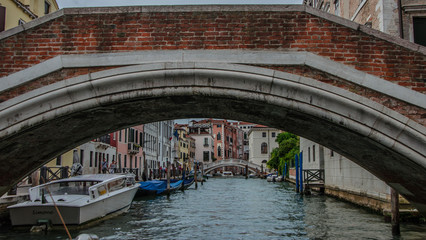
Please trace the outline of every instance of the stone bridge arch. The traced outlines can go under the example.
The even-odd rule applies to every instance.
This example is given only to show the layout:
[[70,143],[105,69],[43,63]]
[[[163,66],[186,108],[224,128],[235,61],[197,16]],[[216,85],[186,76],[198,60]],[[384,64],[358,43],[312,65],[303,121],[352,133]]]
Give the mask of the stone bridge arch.
[[391,37],[368,28],[304,6],[210,6],[206,8],[194,6],[162,7],[142,7],[66,9],[16,28],[0,33],[0,101],[0,162],[7,168],[0,169],[0,193],[34,169],[62,152],[105,133],[142,123],[189,117],[213,117],[249,121],[288,131],[319,143],[344,155],[386,182],[409,200],[422,212],[426,213],[426,100],[424,80],[426,73],[426,48]]
[[204,165],[204,173],[208,173],[218,168],[230,166],[234,166],[244,168],[247,166],[248,170],[252,172],[256,172],[261,170],[261,166],[257,165],[258,164],[251,163],[245,160],[237,159],[226,159],[222,160],[219,160],[211,163],[205,164]]
[[3,165],[11,167],[0,170],[1,181],[4,185],[3,191],[22,176],[66,150],[99,135],[132,125],[170,119],[193,117],[213,117],[242,120],[259,123],[288,131],[320,143],[346,156],[395,188],[422,211],[426,199],[425,127],[377,103],[345,90],[307,78],[283,72],[257,67],[232,64],[180,62],[144,64],[107,70],[84,75],[54,83],[23,94],[0,104],[0,139],[0,160]]

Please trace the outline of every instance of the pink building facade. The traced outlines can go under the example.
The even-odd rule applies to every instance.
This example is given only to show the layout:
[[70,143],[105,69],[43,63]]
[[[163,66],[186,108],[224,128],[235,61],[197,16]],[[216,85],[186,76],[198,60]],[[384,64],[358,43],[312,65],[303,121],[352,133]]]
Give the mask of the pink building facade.
[[112,144],[115,144],[117,149],[116,158],[116,171],[121,172],[133,172],[139,179],[142,175],[144,158],[142,149],[143,143],[144,130],[143,125],[139,125],[129,128],[123,129],[119,131],[112,133],[113,137]]

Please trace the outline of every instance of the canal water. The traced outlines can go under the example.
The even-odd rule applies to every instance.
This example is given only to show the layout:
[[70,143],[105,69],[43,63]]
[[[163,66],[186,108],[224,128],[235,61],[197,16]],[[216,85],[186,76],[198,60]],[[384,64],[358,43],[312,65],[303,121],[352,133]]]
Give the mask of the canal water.
[[[374,214],[350,204],[326,196],[314,195],[302,197],[294,192],[293,186],[287,183],[270,183],[260,179],[236,178],[211,178],[196,190],[193,185],[189,190],[171,195],[169,198],[165,196],[135,199],[128,213],[80,230],[70,231],[73,237],[83,233],[90,233],[98,235],[102,239],[231,239],[370,239],[426,239],[426,226],[402,225],[402,236],[397,238],[391,237],[391,224],[385,223],[382,216]],[[3,226],[0,230],[0,239],[66,239],[65,231],[54,231],[46,233],[30,233],[26,231],[8,228]]]

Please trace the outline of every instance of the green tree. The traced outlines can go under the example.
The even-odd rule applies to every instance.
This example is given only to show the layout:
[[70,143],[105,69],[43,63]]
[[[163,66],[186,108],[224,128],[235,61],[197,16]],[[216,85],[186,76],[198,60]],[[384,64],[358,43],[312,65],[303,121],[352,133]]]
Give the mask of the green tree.
[[284,132],[277,135],[276,142],[280,145],[271,152],[271,157],[267,163],[268,168],[279,170],[277,171],[281,173],[284,168],[286,162],[288,166],[294,161],[294,156],[299,153],[299,137],[291,133]]

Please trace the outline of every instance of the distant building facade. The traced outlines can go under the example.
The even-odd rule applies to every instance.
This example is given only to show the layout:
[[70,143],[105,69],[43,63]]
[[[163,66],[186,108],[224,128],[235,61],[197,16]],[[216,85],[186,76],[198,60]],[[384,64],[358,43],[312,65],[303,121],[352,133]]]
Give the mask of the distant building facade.
[[200,162],[207,163],[212,163],[215,159],[214,150],[214,145],[213,130],[212,123],[204,121],[191,121],[188,125],[188,129],[190,136],[194,139],[195,143],[195,161]]
[[374,29],[384,32],[391,35],[403,38],[415,43],[426,46],[426,22],[426,2],[423,0],[304,0],[304,4],[308,5],[313,7],[342,17],[363,25],[367,25]]
[[233,123],[233,125],[237,126],[242,132],[242,146],[243,144],[242,151],[242,159],[245,160],[249,160],[249,153],[250,151],[248,134],[250,130],[251,129],[258,124],[239,121],[240,122]]
[[[116,144],[117,166],[119,172],[132,172],[138,177],[142,176],[143,164],[143,152],[142,150],[144,125],[138,125],[133,127],[123,129],[111,134],[113,139],[117,139],[116,141],[112,141]],[[107,163],[111,164],[111,159],[107,159]]]
[[276,142],[276,138],[281,131],[277,129],[261,125],[256,125],[250,129],[248,135],[249,139],[250,153],[249,162],[262,166],[263,169],[258,169],[265,171],[266,169],[266,162],[270,159],[273,149],[278,147],[278,143]]
[[[326,194],[335,196],[375,210],[381,212],[390,210],[390,187],[384,182],[357,164],[341,155],[319,144],[300,137],[300,150],[303,155],[303,166],[304,170],[315,170],[319,169],[324,170],[324,184]],[[408,206],[408,202],[400,196],[400,202],[401,206]]]
[[0,0],[0,32],[23,24],[31,21],[35,19],[58,10],[59,8],[57,2],[54,0]]

